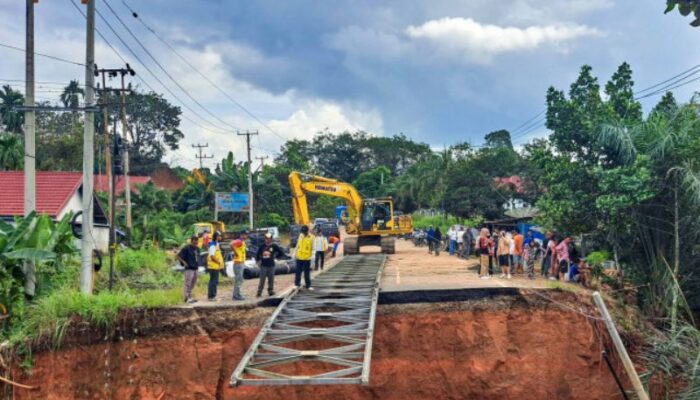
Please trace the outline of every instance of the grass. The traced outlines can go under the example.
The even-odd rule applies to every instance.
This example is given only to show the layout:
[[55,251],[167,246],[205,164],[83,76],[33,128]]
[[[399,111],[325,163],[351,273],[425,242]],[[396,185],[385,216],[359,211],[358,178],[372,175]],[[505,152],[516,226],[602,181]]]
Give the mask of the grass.
[[59,347],[69,327],[76,319],[88,322],[92,325],[104,328],[110,328],[123,310],[137,308],[155,308],[173,305],[181,302],[181,287],[163,290],[127,291],[103,291],[91,296],[86,295],[72,289],[61,289],[39,299],[28,307],[25,319],[13,330],[10,341],[16,343],[27,340],[34,340],[48,338],[54,348]]
[[158,249],[121,250],[115,261],[115,269],[116,283],[112,292],[107,290],[109,279],[109,259],[106,258],[102,270],[96,273],[95,281],[96,293],[90,296],[81,293],[78,289],[79,260],[75,259],[64,268],[39,270],[40,289],[37,297],[27,305],[22,317],[12,321],[12,325],[6,326],[2,336],[22,353],[30,354],[30,344],[46,341],[56,348],[60,346],[70,326],[76,321],[84,321],[96,327],[109,328],[116,322],[121,312],[128,309],[141,308],[156,308],[174,305],[182,302],[182,273],[171,271],[174,255]]

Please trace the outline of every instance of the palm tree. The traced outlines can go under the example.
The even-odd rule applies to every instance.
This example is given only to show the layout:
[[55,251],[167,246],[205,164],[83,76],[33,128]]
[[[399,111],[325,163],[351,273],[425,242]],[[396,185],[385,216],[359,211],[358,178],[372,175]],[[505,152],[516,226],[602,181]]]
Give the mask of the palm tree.
[[0,91],[0,124],[5,126],[5,130],[14,133],[21,133],[24,120],[24,113],[14,109],[14,107],[21,106],[24,104],[24,96],[18,91],[13,90],[9,85],[4,85]]
[[24,154],[24,147],[20,136],[15,134],[0,134],[0,170],[20,170],[23,168]]
[[[653,113],[646,121],[629,127],[607,125],[602,128],[598,138],[602,144],[613,150],[612,157],[618,165],[631,166],[641,157],[649,159],[656,179],[654,183],[656,195],[650,204],[642,206],[636,213],[638,235],[645,248],[649,265],[662,271],[651,271],[667,278],[664,282],[655,281],[663,301],[670,292],[669,310],[672,329],[676,328],[680,298],[683,293],[679,284],[683,259],[687,260],[690,249],[697,239],[698,231],[690,227],[698,224],[697,211],[700,206],[700,166],[697,162],[697,155],[700,151],[700,137],[697,132],[700,126],[696,104],[688,104],[666,115]],[[670,263],[665,256],[670,253]]]
[[64,88],[64,90],[60,96],[60,100],[66,108],[75,108],[79,107],[80,101],[80,96],[84,97],[84,89],[80,87],[78,80],[71,80],[69,84]]

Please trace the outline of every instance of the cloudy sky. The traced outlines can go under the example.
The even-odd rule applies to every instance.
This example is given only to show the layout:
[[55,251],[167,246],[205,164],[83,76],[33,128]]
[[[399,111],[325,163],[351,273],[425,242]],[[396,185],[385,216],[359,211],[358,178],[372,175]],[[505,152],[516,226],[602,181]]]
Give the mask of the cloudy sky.
[[[486,133],[500,128],[513,129],[543,110],[546,87],[567,88],[583,63],[590,64],[603,83],[623,60],[631,63],[638,89],[650,86],[700,63],[699,31],[678,14],[663,15],[664,1],[598,0],[428,0],[249,1],[97,0],[97,9],[137,56],[132,55],[99,16],[96,25],[108,42],[97,36],[96,63],[102,68],[123,66],[109,43],[133,66],[139,77],[132,80],[143,87],[147,84],[184,109],[182,149],[168,156],[170,162],[188,167],[196,165],[192,143],[209,143],[211,151],[218,159],[231,149],[240,159],[244,153],[244,141],[231,132],[236,128],[261,131],[253,143],[255,154],[273,154],[284,138],[309,138],[326,127],[334,132],[361,129],[380,135],[403,134],[437,148],[465,140],[479,145]],[[41,0],[36,7],[36,51],[84,63],[85,21],[69,0]],[[61,90],[58,84],[74,78],[84,82],[84,68],[40,57],[36,60],[36,80],[39,99],[55,99]],[[24,48],[24,0],[0,0],[0,43]],[[11,83],[22,89],[24,61],[22,52],[0,47],[0,83]],[[253,115],[249,115],[195,72],[131,14],[127,6],[137,11],[142,21],[175,48],[183,57]],[[186,92],[182,91],[150,58],[110,11],[109,6]],[[700,84],[688,85],[677,91],[678,98],[687,100]],[[546,133],[542,127],[517,137],[516,144]],[[169,93],[146,69],[137,57],[173,92]],[[645,99],[645,109],[651,107],[658,97]]]

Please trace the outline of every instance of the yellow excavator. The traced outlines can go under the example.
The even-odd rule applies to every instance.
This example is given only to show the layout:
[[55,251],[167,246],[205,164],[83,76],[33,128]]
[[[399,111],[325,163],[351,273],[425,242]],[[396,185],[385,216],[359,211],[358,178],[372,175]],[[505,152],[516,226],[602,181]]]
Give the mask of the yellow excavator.
[[412,217],[405,215],[395,215],[393,201],[390,197],[371,199],[363,199],[355,187],[348,183],[323,177],[304,174],[293,170],[289,176],[295,222],[300,225],[309,225],[311,221],[308,209],[307,193],[330,196],[343,199],[347,205],[348,217],[346,222],[346,231],[347,235],[343,241],[343,248],[344,254],[358,254],[361,246],[380,246],[383,253],[392,255],[395,251],[395,236],[413,232]]

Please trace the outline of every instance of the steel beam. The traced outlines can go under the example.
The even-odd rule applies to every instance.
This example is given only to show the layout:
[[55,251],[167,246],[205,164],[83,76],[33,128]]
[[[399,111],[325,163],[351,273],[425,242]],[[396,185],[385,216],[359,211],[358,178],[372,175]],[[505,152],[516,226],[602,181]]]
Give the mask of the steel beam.
[[[314,291],[298,288],[288,294],[264,325],[231,376],[230,383],[232,387],[242,385],[291,385],[368,384],[371,361],[372,340],[381,275],[386,259],[385,255],[353,255],[346,257],[330,269],[316,276],[313,282]],[[324,372],[311,375],[297,375],[279,372],[280,368],[298,372],[300,364],[309,361],[323,366]],[[332,342],[338,345],[319,349],[311,347],[316,343],[327,345]],[[328,321],[336,324],[328,327]]]

